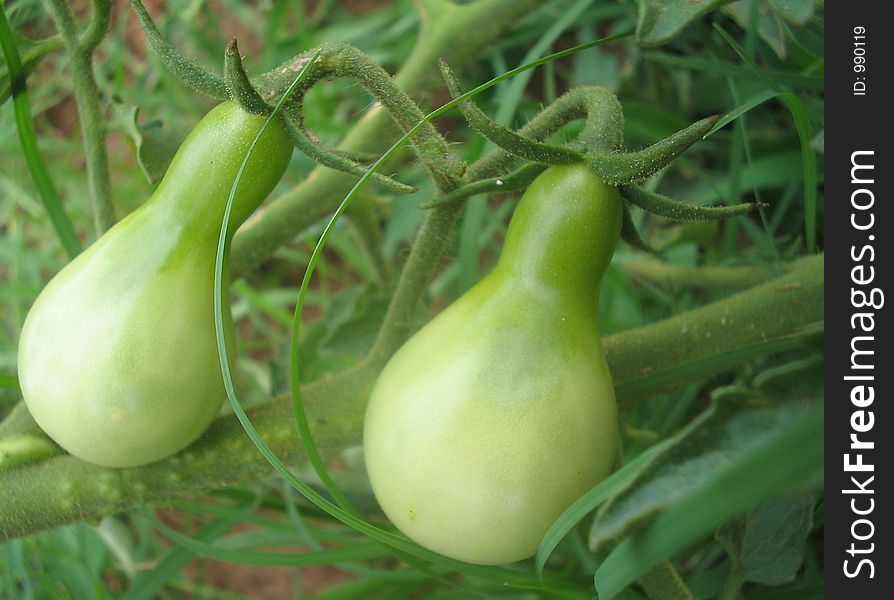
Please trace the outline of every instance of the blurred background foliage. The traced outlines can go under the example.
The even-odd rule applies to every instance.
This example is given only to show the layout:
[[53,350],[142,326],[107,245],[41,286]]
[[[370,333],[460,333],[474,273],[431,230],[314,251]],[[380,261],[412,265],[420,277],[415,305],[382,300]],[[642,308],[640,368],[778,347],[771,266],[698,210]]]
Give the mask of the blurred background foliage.
[[[517,127],[571,86],[597,83],[614,91],[624,105],[627,147],[641,148],[704,116],[749,109],[646,183],[646,187],[694,204],[731,204],[755,200],[769,204],[760,214],[716,223],[675,224],[636,212],[638,226],[659,257],[621,245],[605,279],[600,302],[600,327],[604,335],[629,330],[697,307],[787,271],[792,260],[822,250],[823,6],[812,0],[743,0],[738,2],[653,0],[607,2],[559,0],[543,3],[458,73],[469,88],[540,56],[613,33],[638,27],[638,36],[589,50],[504,82],[477,98],[480,106],[503,123]],[[191,503],[106,517],[99,523],[72,525],[0,545],[0,598],[364,598],[561,597],[558,591],[525,591],[461,574],[445,574],[441,582],[403,564],[307,504],[275,477],[194,498]],[[177,0],[146,3],[163,35],[185,54],[217,70],[226,41],[237,35],[249,71],[264,72],[309,47],[328,42],[350,42],[394,73],[414,46],[419,18],[411,0],[285,1]],[[115,2],[111,32],[96,53],[96,79],[106,100],[110,167],[116,212],[124,216],[149,196],[161,162],[214,102],[186,89],[159,66],[126,2]],[[822,509],[807,484],[793,499],[769,501],[677,557],[677,568],[696,598],[822,598]],[[0,374],[15,373],[17,341],[27,310],[45,283],[67,260],[50,228],[20,150],[10,101],[0,105]],[[305,381],[342,370],[362,357],[373,341],[390,295],[351,226],[343,220],[332,238],[312,286],[301,349]],[[242,400],[250,405],[288,391],[288,335],[298,282],[323,223],[304,231],[233,288],[233,311],[241,338],[236,374]],[[744,361],[738,369],[634,402],[620,398],[627,457],[677,433],[706,410],[712,396],[740,385],[766,402],[763,373],[787,368],[795,383],[783,387],[786,398],[822,395],[816,343]],[[89,244],[93,236],[76,107],[65,55],[52,50],[34,68],[27,80],[39,146],[82,241]],[[494,265],[514,202],[511,194],[472,198],[427,295],[432,314],[456,298]],[[408,159],[400,168],[400,179],[420,186],[414,196],[394,198],[368,187],[382,230],[382,252],[394,269],[400,266],[432,190],[420,165]],[[353,84],[337,80],[316,85],[305,103],[308,125],[325,144],[334,146],[369,107],[372,100]],[[587,519],[556,549],[547,570],[571,583],[586,597],[600,556],[589,549]],[[4,0],[4,8],[24,54],[32,40],[55,33],[41,0]],[[358,452],[351,450],[333,466],[341,485],[362,508],[376,512]],[[454,112],[436,122],[463,160],[473,161],[488,147]],[[305,178],[315,164],[297,151],[278,191],[286,190]],[[417,98],[429,111],[449,99],[442,85]],[[0,415],[19,399],[15,390],[0,390]],[[809,156],[816,160],[816,187],[804,186]],[[173,543],[170,527],[188,533],[193,544]],[[343,555],[318,554],[328,547],[351,548]],[[89,13],[88,1],[75,1],[75,14]],[[0,62],[0,92],[9,86]],[[318,553],[301,565],[300,552]],[[573,125],[556,137],[571,137]],[[781,101],[786,92],[799,102]]]

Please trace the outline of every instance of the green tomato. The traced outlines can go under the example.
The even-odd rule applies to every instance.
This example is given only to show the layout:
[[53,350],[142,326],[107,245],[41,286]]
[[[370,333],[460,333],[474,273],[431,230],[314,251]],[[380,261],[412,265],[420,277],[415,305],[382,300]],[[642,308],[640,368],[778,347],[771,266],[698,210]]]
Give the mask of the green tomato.
[[[37,298],[26,319],[18,348],[19,381],[28,410],[46,433],[66,451],[93,464],[112,467],[129,467],[160,460],[184,448],[199,436],[217,415],[225,397],[213,321],[213,271],[220,227],[232,183],[248,149],[266,118],[244,112],[233,100],[220,105],[205,116],[182,144],[154,194],[144,205],[119,222],[54,277]],[[276,185],[291,158],[292,146],[282,123],[275,121],[264,131],[241,178],[234,201],[229,232],[230,236]],[[232,323],[225,305],[228,342],[232,337]]]
[[599,282],[609,263],[620,232],[622,209],[620,195],[583,165],[551,167],[536,179],[521,199],[510,224],[500,261],[490,274],[413,336],[389,361],[374,387],[367,411],[364,430],[365,459],[372,488],[384,512],[399,529],[423,546],[453,558],[477,564],[507,564],[532,556],[548,527],[567,507],[611,472],[616,458],[618,430],[614,392],[595,320]]

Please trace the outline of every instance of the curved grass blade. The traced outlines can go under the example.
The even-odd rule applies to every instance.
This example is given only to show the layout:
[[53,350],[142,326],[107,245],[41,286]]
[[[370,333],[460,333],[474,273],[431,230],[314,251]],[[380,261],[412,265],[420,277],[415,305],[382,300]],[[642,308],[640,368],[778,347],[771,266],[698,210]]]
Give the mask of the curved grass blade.
[[259,566],[290,566],[294,567],[316,565],[333,565],[344,561],[361,560],[368,560],[387,557],[391,554],[378,543],[366,543],[332,549],[285,553],[259,552],[221,548],[211,543],[197,540],[181,533],[166,525],[157,519],[151,518],[153,526],[172,541],[198,556],[239,564]]
[[10,83],[10,92],[12,96],[17,130],[23,153],[46,211],[53,227],[64,249],[71,259],[81,252],[81,243],[70,220],[65,212],[60,198],[38,148],[32,119],[22,63],[3,6],[0,4],[0,44],[6,61]]
[[637,474],[640,467],[647,462],[658,450],[663,445],[659,444],[641,453],[635,458],[594,487],[562,513],[545,534],[538,548],[535,563],[538,574],[542,574],[547,560],[552,553],[565,536],[584,518],[615,492],[628,484]]

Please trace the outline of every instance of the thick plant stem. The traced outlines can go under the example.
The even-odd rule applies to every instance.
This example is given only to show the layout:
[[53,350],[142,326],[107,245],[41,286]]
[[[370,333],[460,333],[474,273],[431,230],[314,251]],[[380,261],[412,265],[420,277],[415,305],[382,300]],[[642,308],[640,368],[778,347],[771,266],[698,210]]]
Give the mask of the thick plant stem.
[[638,398],[645,392],[654,392],[665,386],[707,376],[737,366],[744,358],[735,352],[750,348],[762,354],[805,333],[804,327],[823,321],[823,260],[821,256],[798,260],[790,273],[724,299],[652,324],[608,337],[604,346],[619,397]]
[[[0,473],[0,540],[79,520],[90,519],[148,504],[165,503],[194,495],[201,490],[226,486],[270,474],[269,464],[254,448],[233,416],[219,419],[201,439],[185,451],[165,461],[131,469],[103,469],[65,455]],[[791,273],[704,307],[643,327],[606,338],[603,342],[616,385],[632,384],[654,372],[668,371],[740,347],[794,336],[806,326],[823,319],[823,257],[812,257],[801,262]],[[330,456],[360,442],[364,405],[378,372],[375,364],[364,364],[344,374],[306,386],[303,394],[317,446]],[[249,410],[252,421],[276,453],[289,463],[302,461],[301,446],[294,431],[290,400],[280,399]],[[709,369],[701,377],[716,372]],[[380,341],[383,347],[393,344]]]
[[380,368],[403,343],[412,331],[416,321],[417,310],[424,290],[437,268],[451,230],[462,212],[462,206],[453,205],[435,209],[427,213],[401,275],[394,295],[391,300],[378,336],[369,356],[370,363]]
[[82,51],[88,54],[92,54],[106,36],[110,28],[111,22],[111,0],[91,0],[91,7],[92,11],[89,24],[80,37],[79,44]]
[[694,600],[694,596],[682,580],[676,570],[670,562],[665,561],[640,578],[639,583],[649,600]]
[[687,267],[671,264],[655,258],[638,258],[618,260],[619,266],[629,273],[664,287],[680,287],[712,290],[745,289],[764,282],[772,277],[772,272],[768,269],[761,267],[737,266],[732,267],[710,266]]
[[[454,65],[461,66],[515,22],[540,4],[539,0],[480,0],[464,5],[418,3],[423,25],[416,46],[394,78],[395,85],[414,97],[439,84],[437,61],[441,56]],[[334,211],[338,203],[350,189],[355,178],[327,169],[316,168],[304,182],[268,203],[234,238],[231,267],[235,276],[246,273],[251,267],[272,254],[277,248],[320,219]],[[377,106],[367,113],[345,138],[340,146],[354,154],[380,154],[396,136],[396,130],[385,111]]]
[[105,130],[101,106],[100,94],[93,73],[92,52],[107,32],[110,24],[107,2],[94,2],[94,17],[83,38],[79,35],[78,28],[70,7],[65,0],[49,0],[50,11],[59,30],[71,63],[77,103],[87,166],[87,175],[94,225],[98,237],[114,224],[115,218],[112,203]]

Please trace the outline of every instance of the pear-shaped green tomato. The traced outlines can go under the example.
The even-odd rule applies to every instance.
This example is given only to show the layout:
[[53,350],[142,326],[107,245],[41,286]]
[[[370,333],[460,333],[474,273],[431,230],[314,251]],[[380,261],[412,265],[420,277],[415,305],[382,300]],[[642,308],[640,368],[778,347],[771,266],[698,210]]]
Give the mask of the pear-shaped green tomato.
[[374,493],[387,516],[403,532],[422,545],[452,558],[479,564],[509,563],[532,556],[546,530],[565,508],[610,473],[615,461],[618,429],[614,392],[595,321],[599,282],[611,258],[619,234],[622,208],[619,194],[583,165],[551,167],[535,180],[520,201],[510,225],[502,254],[494,271],[412,337],[390,360],[373,389],[366,416],[364,434],[365,458]]
[[[230,189],[247,151],[266,118],[247,113],[231,100],[220,105],[205,116],[182,144],[154,194],[144,205],[117,224],[55,276],[37,298],[26,319],[19,344],[18,371],[24,399],[31,414],[49,436],[71,454],[95,464],[113,467],[129,467],[160,460],[184,448],[202,433],[217,414],[225,397],[213,323],[213,270],[219,232]],[[287,166],[293,148],[281,123],[277,120],[268,126],[255,148],[237,189],[230,224],[231,235],[275,186]],[[229,337],[233,327],[225,307]]]

